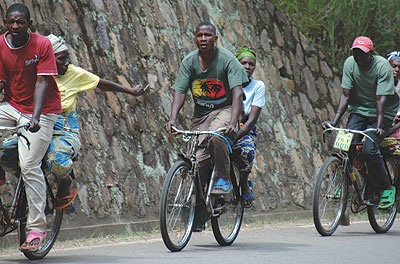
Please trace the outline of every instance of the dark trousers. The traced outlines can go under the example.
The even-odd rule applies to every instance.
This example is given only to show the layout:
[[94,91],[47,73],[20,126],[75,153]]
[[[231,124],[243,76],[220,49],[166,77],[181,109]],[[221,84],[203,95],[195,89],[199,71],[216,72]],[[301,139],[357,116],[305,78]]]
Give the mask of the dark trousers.
[[[372,131],[366,134],[371,137],[375,141],[373,142],[366,137],[362,150],[362,155],[367,165],[368,169],[368,180],[369,190],[374,193],[382,190],[386,188],[390,187],[391,184],[385,166],[382,154],[380,149],[380,145],[384,138],[385,137],[377,137]],[[357,114],[350,114],[346,128],[350,129],[361,130],[369,128],[376,128],[376,118],[373,118]],[[388,131],[392,125],[392,120],[384,117],[382,129]],[[355,134],[352,142],[360,142],[362,135]],[[351,157],[354,150],[354,147],[350,152]]]

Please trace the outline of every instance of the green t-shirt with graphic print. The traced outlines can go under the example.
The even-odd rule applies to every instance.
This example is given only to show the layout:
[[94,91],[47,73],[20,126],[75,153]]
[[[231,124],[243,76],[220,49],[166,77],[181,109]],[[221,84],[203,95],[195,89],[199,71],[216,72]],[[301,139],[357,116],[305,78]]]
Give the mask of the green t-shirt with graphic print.
[[207,69],[203,71],[200,65],[199,58],[199,50],[191,51],[183,60],[178,73],[174,87],[175,90],[185,94],[190,88],[195,103],[194,110],[194,117],[198,118],[208,114],[213,111],[232,104],[232,96],[231,89],[237,86],[248,82],[247,75],[243,67],[231,52],[223,48],[217,48],[216,55],[213,62]]
[[373,59],[371,65],[365,69],[358,66],[353,56],[347,58],[344,64],[342,82],[342,88],[351,90],[351,98],[348,107],[350,113],[354,113],[370,117],[376,117],[376,96],[381,95],[388,96],[385,103],[384,116],[385,118],[394,119],[399,106],[399,99],[395,90],[392,68],[387,60],[381,56],[373,55]]

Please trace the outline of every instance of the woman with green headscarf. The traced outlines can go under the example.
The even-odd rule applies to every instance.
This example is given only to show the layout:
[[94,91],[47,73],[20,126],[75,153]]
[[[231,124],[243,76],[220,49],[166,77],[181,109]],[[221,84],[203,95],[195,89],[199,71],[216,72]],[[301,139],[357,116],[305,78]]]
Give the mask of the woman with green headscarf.
[[256,144],[256,124],[262,108],[265,104],[265,84],[261,81],[252,79],[252,76],[256,67],[256,54],[245,46],[245,47],[239,49],[235,55],[236,57],[243,66],[249,78],[249,83],[243,87],[243,116],[235,145],[233,149],[234,155],[239,166],[241,175],[240,183],[242,191],[242,195],[245,201],[245,207],[252,207],[254,198],[252,189],[254,185],[248,178],[252,168],[255,154]]

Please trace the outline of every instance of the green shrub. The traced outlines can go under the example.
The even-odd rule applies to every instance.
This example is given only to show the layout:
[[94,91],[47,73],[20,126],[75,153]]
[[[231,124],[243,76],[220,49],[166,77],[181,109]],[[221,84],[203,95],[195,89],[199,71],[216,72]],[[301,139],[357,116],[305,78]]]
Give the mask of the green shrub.
[[386,0],[270,0],[274,5],[286,14],[289,18],[308,39],[316,44],[318,48],[326,54],[334,66],[341,68],[345,59],[351,54],[349,50],[355,37],[363,35],[371,38],[374,43],[374,48],[377,53],[383,56],[392,51],[400,49],[400,1]]

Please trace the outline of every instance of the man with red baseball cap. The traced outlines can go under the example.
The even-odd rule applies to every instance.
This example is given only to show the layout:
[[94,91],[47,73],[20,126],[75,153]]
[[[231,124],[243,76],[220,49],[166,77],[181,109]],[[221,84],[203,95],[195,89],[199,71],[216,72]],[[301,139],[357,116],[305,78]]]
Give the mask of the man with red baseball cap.
[[[395,198],[395,188],[392,186],[388,176],[380,149],[380,144],[384,138],[385,132],[390,129],[399,105],[399,100],[393,84],[393,74],[392,69],[388,61],[384,58],[377,55],[373,55],[373,43],[369,37],[360,36],[355,39],[351,48],[353,55],[346,59],[343,69],[342,85],[343,93],[340,99],[336,114],[331,122],[327,121],[322,123],[323,129],[327,128],[329,124],[336,126],[347,108],[350,113],[346,127],[350,129],[363,130],[367,128],[376,128],[376,132],[371,132],[367,133],[373,140],[373,141],[366,137],[362,150],[363,157],[367,164],[368,168],[368,203],[376,204],[379,198],[379,207],[383,209],[393,205]],[[354,135],[353,139],[353,143],[362,140],[360,136]],[[349,153],[351,159],[355,149],[351,149]]]
[[352,49],[357,48],[361,49],[364,53],[367,53],[373,50],[373,43],[370,38],[362,36],[361,37],[357,37],[353,42]]

